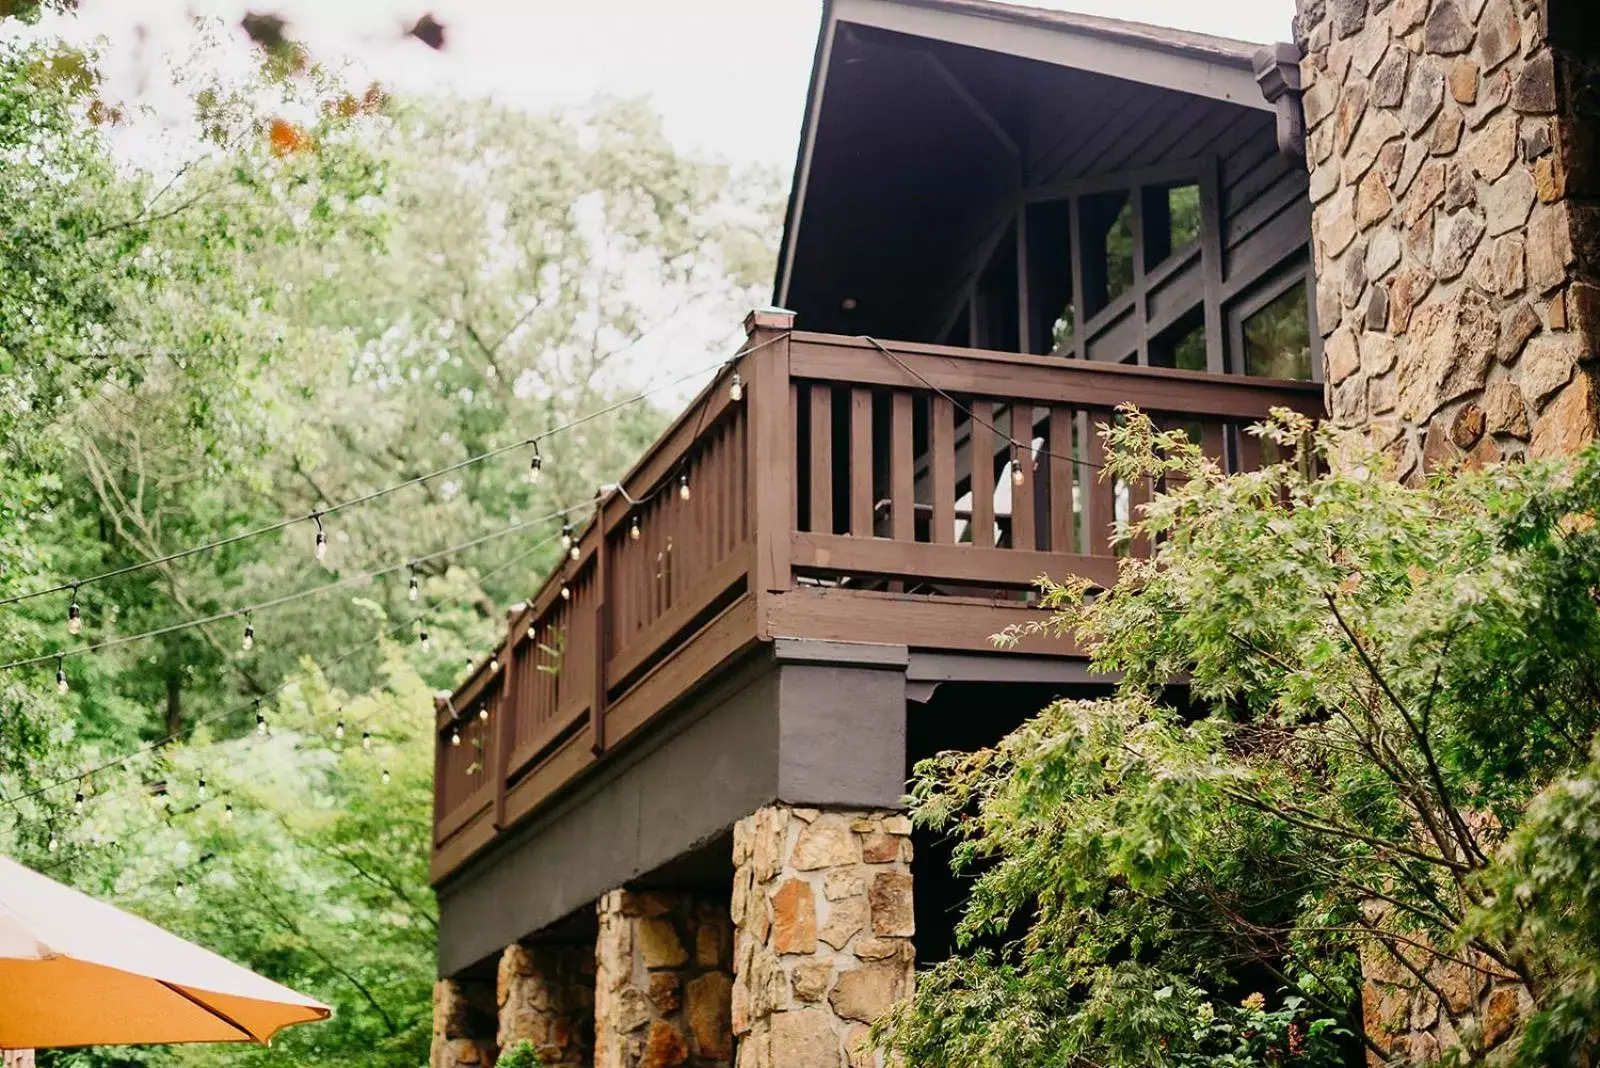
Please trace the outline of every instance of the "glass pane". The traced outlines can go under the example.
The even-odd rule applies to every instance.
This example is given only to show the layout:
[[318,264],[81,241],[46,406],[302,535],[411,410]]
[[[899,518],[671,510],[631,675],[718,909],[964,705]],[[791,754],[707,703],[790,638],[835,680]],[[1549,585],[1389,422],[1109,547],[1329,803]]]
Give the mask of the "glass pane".
[[1149,362],[1151,366],[1174,368],[1192,371],[1207,371],[1207,358],[1203,307],[1197,306],[1149,342]]
[[1243,322],[1244,372],[1249,375],[1302,380],[1311,380],[1311,350],[1306,286],[1302,279]]

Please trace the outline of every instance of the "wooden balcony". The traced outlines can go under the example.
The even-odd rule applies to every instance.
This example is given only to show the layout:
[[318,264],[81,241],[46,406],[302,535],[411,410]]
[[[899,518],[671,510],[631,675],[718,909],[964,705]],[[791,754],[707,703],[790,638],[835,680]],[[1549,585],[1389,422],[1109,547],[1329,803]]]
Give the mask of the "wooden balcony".
[[[1119,555],[1141,550],[1116,531],[1146,491],[1095,478],[1104,457],[1096,427],[1125,401],[1186,429],[1231,470],[1259,464],[1259,444],[1240,430],[1280,406],[1320,415],[1320,385],[894,343],[887,354],[868,340],[790,331],[757,313],[742,357],[707,387],[598,507],[577,541],[577,551],[526,606],[511,614],[503,643],[438,710],[433,879],[445,877],[728,664],[773,637],[888,643],[935,650],[996,652],[988,638],[1010,624],[1039,616],[1030,587],[1039,575],[1083,574],[1111,581]],[[1041,640],[1021,651],[1074,656],[1067,642]],[[745,388],[737,401],[728,387],[736,370]]]

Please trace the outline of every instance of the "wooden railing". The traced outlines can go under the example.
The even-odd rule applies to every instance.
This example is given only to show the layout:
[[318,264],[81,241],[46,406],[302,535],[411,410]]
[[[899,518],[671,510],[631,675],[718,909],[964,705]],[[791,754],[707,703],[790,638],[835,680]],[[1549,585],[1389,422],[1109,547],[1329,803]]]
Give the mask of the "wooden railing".
[[[1253,469],[1261,460],[1258,442],[1240,431],[1278,405],[1320,415],[1321,391],[1315,385],[1122,366],[790,332],[784,316],[756,314],[744,349],[597,507],[574,549],[531,602],[511,614],[502,644],[438,710],[434,878],[443,878],[613,748],[759,642],[776,637],[885,642],[925,648],[994,652],[987,638],[1011,622],[1038,616],[1032,584],[1043,574],[1113,581],[1119,556],[1146,551],[1125,527],[1151,489],[1097,477],[1105,460],[1097,426],[1114,419],[1117,404],[1133,403],[1167,425],[1181,426],[1227,469]],[[1070,644],[1041,642],[1023,650],[1072,656]]]

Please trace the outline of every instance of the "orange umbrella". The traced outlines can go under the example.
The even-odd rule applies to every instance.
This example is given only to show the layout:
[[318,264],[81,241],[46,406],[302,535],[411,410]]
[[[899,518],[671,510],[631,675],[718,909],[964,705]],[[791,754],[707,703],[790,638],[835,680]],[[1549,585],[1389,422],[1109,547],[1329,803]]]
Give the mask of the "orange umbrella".
[[0,1049],[92,1045],[268,1040],[283,1026],[328,1018],[329,1008],[133,916],[54,881],[8,859],[0,858]]

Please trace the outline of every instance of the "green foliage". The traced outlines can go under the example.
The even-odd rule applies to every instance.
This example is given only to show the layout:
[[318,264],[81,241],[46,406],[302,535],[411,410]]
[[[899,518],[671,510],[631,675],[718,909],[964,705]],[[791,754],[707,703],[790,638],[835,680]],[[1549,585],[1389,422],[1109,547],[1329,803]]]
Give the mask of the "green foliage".
[[496,1063],[497,1068],[542,1068],[546,1062],[538,1051],[529,1040],[523,1039],[509,1048],[502,1051]]
[[[128,116],[102,97],[94,56],[43,44],[0,47],[0,599],[136,564],[366,493],[585,417],[573,430],[544,440],[545,480],[529,484],[525,449],[329,517],[330,553],[319,565],[305,524],[82,587],[83,635],[66,634],[66,592],[0,607],[0,663],[112,640],[344,579],[586,502],[664,426],[671,401],[627,404],[646,379],[629,347],[686,308],[737,319],[771,260],[772,182],[676,153],[648,108],[627,101],[539,116],[472,101],[392,101],[377,88],[351,92],[318,68],[272,69],[234,85],[211,76],[204,56],[179,69],[199,133],[193,157],[150,175],[113,156],[108,131]],[[427,877],[431,807],[431,697],[503,631],[505,606],[527,595],[556,557],[553,522],[420,567],[422,600],[408,603],[406,572],[254,614],[254,648],[241,648],[242,618],[67,659],[68,694],[56,694],[53,661],[0,675],[0,850],[146,916],[336,1007],[332,1021],[285,1032],[271,1050],[206,1046],[46,1053],[45,1064],[238,1064],[287,1055],[296,1062],[414,1066],[427,1060],[435,917]],[[723,340],[671,354],[672,370],[698,368],[733,351]],[[425,610],[432,649],[404,641],[407,620]],[[141,747],[149,751],[73,784],[71,778]],[[258,738],[250,706],[258,697],[272,731]]]
[[[1596,821],[1600,708],[1600,450],[1563,465],[1535,464],[1441,477],[1420,488],[1384,479],[1380,460],[1343,457],[1344,473],[1305,479],[1307,449],[1333,455],[1339,443],[1288,415],[1265,429],[1286,463],[1226,478],[1185,439],[1131,412],[1108,431],[1112,477],[1164,484],[1138,523],[1157,548],[1150,560],[1125,559],[1117,586],[1094,597],[1083,580],[1047,586],[1051,633],[1073,633],[1100,671],[1121,673],[1109,699],[1056,702],[989,750],[940,756],[916,769],[915,818],[956,837],[955,866],[972,880],[957,934],[964,953],[932,969],[879,1034],[911,1062],[985,1066],[1342,1064],[1342,1031],[1368,1038],[1357,1003],[1363,966],[1406,980],[1461,966],[1528,991],[1534,1006],[1498,1053],[1526,1066],[1576,1062],[1600,1048],[1596,995],[1600,988],[1600,821]],[[1481,1058],[1481,1028],[1457,1019],[1467,1062]]]

